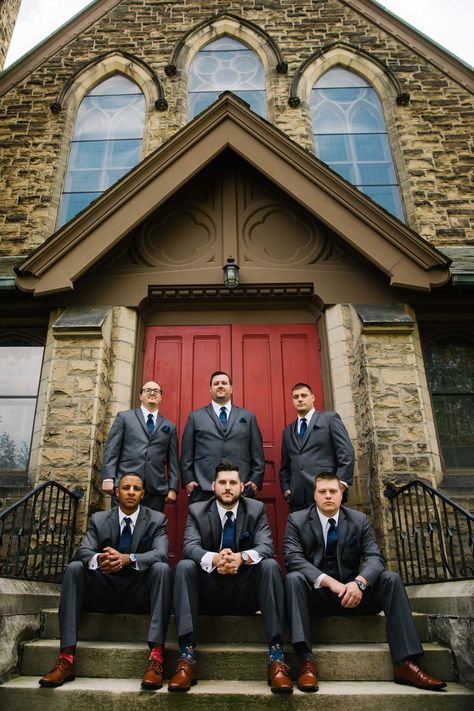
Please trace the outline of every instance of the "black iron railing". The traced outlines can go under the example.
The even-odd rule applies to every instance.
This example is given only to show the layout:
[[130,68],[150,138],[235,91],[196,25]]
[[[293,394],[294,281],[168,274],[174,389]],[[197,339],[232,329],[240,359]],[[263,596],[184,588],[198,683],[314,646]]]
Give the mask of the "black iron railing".
[[390,501],[393,527],[398,565],[398,571],[407,585],[474,578],[474,515],[426,483],[420,480],[414,480],[398,488],[390,484],[385,491],[385,495]]
[[77,504],[83,493],[80,489],[71,491],[54,481],[44,483],[0,513],[0,577],[53,582],[59,582],[64,568],[72,556]]

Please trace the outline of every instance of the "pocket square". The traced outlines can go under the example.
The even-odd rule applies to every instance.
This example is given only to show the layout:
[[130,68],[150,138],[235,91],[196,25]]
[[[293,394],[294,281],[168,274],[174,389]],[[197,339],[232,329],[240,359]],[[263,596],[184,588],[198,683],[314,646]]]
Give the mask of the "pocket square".
[[348,546],[356,546],[357,544],[357,540],[355,535],[353,535],[349,542]]
[[247,422],[245,418],[241,417],[243,418],[240,418],[239,423],[246,424],[246,422]]
[[169,433],[171,428],[167,425],[164,425],[161,429],[161,431],[166,432],[164,433]]
[[249,531],[244,531],[240,536],[240,540],[244,540],[249,539],[251,534],[250,533]]

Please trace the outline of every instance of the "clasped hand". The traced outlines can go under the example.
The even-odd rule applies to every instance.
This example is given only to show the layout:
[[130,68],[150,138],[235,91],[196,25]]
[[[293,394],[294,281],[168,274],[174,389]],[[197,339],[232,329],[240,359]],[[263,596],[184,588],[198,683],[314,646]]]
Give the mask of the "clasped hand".
[[243,561],[240,553],[234,553],[230,548],[223,549],[214,556],[213,562],[215,565],[219,574],[236,574]]
[[128,554],[119,552],[111,547],[105,547],[102,553],[98,554],[98,563],[100,568],[103,573],[115,573],[130,564],[130,558]]

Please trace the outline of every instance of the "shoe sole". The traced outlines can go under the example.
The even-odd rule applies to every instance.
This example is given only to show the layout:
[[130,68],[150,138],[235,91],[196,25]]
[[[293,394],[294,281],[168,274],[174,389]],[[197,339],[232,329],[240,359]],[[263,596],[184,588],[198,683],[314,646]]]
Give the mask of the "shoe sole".
[[319,686],[313,686],[309,687],[309,686],[304,687],[304,686],[297,685],[297,687],[300,691],[305,692],[315,692],[319,690]]
[[141,688],[145,690],[157,690],[161,689],[163,685],[161,684],[157,684],[142,682],[141,684]]
[[168,686],[168,691],[173,693],[176,692],[188,692],[192,686],[193,686],[197,685],[198,681],[199,680],[192,680],[189,687],[172,687]]
[[41,680],[38,682],[41,687],[46,688],[57,688],[61,686],[65,683],[70,682],[75,680],[75,676],[72,676],[67,678],[62,682],[58,683],[45,681],[45,682],[41,681]]
[[415,688],[418,688],[423,690],[432,691],[441,691],[446,687],[446,683],[443,683],[443,685],[437,686],[424,686],[401,680],[395,680],[394,678],[394,683],[401,685],[411,686]]

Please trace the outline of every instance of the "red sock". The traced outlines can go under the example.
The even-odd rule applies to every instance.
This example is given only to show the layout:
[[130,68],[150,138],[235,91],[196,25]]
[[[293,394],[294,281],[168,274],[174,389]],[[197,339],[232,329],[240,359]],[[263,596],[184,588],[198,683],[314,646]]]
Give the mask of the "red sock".
[[74,662],[74,658],[75,648],[73,647],[67,647],[63,649],[61,649],[59,657],[66,660],[67,661],[71,664],[75,663]]
[[150,652],[149,658],[155,659],[157,661],[161,664],[163,664],[163,659],[164,645],[162,644],[158,644],[153,647]]

